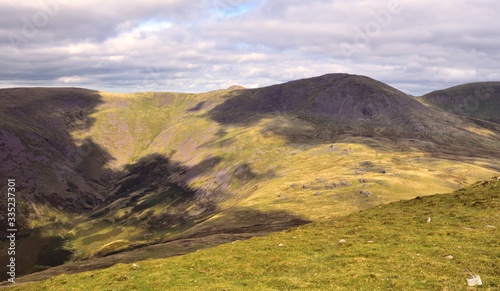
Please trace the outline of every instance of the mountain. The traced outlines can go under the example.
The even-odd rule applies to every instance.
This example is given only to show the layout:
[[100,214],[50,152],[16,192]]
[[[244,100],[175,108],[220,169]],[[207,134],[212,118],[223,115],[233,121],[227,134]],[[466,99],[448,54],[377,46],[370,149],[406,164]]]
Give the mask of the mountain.
[[[482,126],[474,126],[468,121],[452,115],[444,115],[430,107],[425,106],[409,95],[378,81],[362,76],[343,74],[330,74],[322,76],[262,88],[235,92],[233,97],[214,108],[211,117],[222,124],[238,124],[251,122],[261,118],[283,114],[287,116],[293,116],[322,127],[320,131],[331,141],[344,134],[348,134],[369,137],[387,138],[392,140],[411,139],[430,142],[436,145],[445,146],[435,150],[443,150],[453,153],[470,141],[469,146],[479,147],[478,155],[486,152],[490,155],[491,143],[474,133],[483,130]],[[283,135],[292,142],[296,142],[298,138],[289,132],[288,128],[277,123],[272,129],[273,133]],[[496,136],[500,131],[499,127],[488,127]],[[461,140],[462,144],[456,147],[456,140]]]
[[427,94],[421,97],[422,101],[432,106],[458,115],[491,121],[492,122],[500,123],[500,82],[480,82],[476,83],[471,83],[452,87],[447,89],[435,91]]
[[[32,250],[18,254],[19,275],[44,270],[70,260],[77,264],[83,259],[94,262],[96,267],[110,266],[104,259],[128,261],[165,256],[173,252],[146,251],[188,241],[190,245],[176,246],[176,254],[193,251],[192,244],[201,248],[255,235],[264,235],[314,221],[323,221],[390,202],[454,190],[472,182],[490,177],[500,171],[500,128],[491,121],[448,113],[387,85],[367,77],[343,74],[331,74],[257,89],[246,89],[236,86],[223,90],[197,94],[147,92],[131,94],[119,94],[75,88],[20,88],[0,90],[0,145],[0,176],[16,178],[20,193],[18,200],[18,248]],[[6,204],[1,201],[2,223],[6,218]],[[0,184],[0,191],[6,192],[6,184]],[[5,250],[8,242],[4,240],[0,245]],[[7,259],[3,250],[0,259]]]
[[316,222],[284,232],[242,241],[238,241],[186,255],[165,259],[140,261],[134,264],[120,264],[108,269],[54,277],[49,280],[23,286],[14,290],[37,290],[82,289],[103,290],[108,288],[115,289],[216,290],[287,290],[291,289],[308,290],[385,290],[389,289],[404,290],[466,290],[469,273],[480,275],[485,290],[496,290],[500,284],[500,263],[498,259],[498,229],[500,222],[498,214],[500,194],[500,177],[479,182],[451,193],[428,196],[379,206],[327,221]]

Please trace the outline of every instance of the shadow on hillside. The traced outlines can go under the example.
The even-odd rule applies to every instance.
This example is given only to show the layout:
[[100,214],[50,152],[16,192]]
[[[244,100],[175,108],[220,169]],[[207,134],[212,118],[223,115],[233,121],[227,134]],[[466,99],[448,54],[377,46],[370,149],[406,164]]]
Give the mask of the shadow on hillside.
[[[0,124],[0,143],[2,147],[0,154],[0,176],[16,179],[17,205],[16,214],[17,241],[16,260],[18,264],[15,274],[20,275],[34,271],[40,266],[56,265],[68,258],[68,251],[62,249],[60,237],[40,234],[39,230],[28,228],[26,219],[43,221],[56,225],[61,224],[53,217],[47,218],[47,212],[42,211],[44,205],[49,205],[62,212],[79,214],[89,210],[98,204],[106,190],[111,175],[103,166],[113,158],[109,154],[90,139],[79,141],[74,140],[72,132],[88,130],[96,121],[92,116],[103,102],[102,98],[97,91],[73,88],[18,88],[0,90],[0,110],[2,117]],[[5,200],[0,201],[2,225],[6,225]],[[0,278],[5,280],[6,268],[4,264],[0,269]],[[6,261],[7,252],[2,252],[0,258],[2,262]],[[1,182],[0,191],[5,194],[5,184]],[[2,235],[2,247],[6,246],[5,235]]]
[[[122,171],[113,171],[106,167],[115,158],[91,138],[76,140],[72,137],[75,132],[89,130],[96,121],[93,115],[104,101],[98,91],[70,88],[57,89],[33,88],[0,90],[0,111],[4,117],[0,120],[0,142],[2,146],[0,176],[16,178],[20,192],[17,226],[18,230],[16,257],[17,262],[16,275],[20,276],[58,265],[67,260],[72,254],[66,238],[59,234],[74,227],[74,221],[66,222],[59,221],[55,213],[42,212],[46,204],[63,213],[72,214],[76,217],[84,213],[94,220],[118,212],[124,207],[132,208],[130,212],[111,222],[119,226],[126,225],[131,226],[136,225],[145,234],[157,231],[164,231],[179,225],[186,229],[218,213],[217,203],[232,195],[222,188],[206,189],[189,188],[187,184],[216,167],[223,161],[220,157],[210,157],[190,167],[181,164],[164,155],[152,154],[142,158]],[[243,184],[249,179],[266,179],[274,173],[259,174],[244,163],[236,168],[236,176]],[[27,226],[26,219],[37,219],[50,225],[50,235],[42,228],[32,229]],[[6,262],[6,233],[2,233],[0,261]],[[101,234],[97,228],[88,230],[88,240],[97,239],[109,233]],[[225,239],[221,238],[205,244],[210,247],[235,238],[232,231]],[[159,204],[166,205],[166,211],[156,213],[149,208]],[[189,252],[193,249],[181,245],[171,255]],[[2,200],[1,224],[6,225],[6,206]],[[272,215],[255,212],[244,216],[267,217],[271,219]],[[117,255],[122,262],[139,260],[137,258]],[[293,217],[291,225],[282,220],[283,227],[298,224],[301,220]],[[0,269],[0,279],[6,279],[6,263]],[[196,239],[189,239],[192,244],[202,248],[197,242],[203,234],[198,234]],[[227,177],[223,177],[219,185],[228,185]],[[289,216],[277,213],[274,220]],[[4,194],[6,185],[1,183],[0,190]],[[199,110],[204,104],[200,104],[191,110]],[[216,236],[216,230],[205,235]],[[246,233],[243,237],[252,236]],[[52,268],[44,272],[51,272]],[[183,230],[177,227],[176,231]]]
[[[117,213],[127,208],[132,208],[128,213],[115,220],[116,226],[127,225],[133,225],[137,228],[142,228],[145,235],[154,231],[167,231],[174,226],[177,233],[180,229],[184,229],[194,224],[199,220],[203,220],[219,211],[216,202],[217,194],[209,198],[201,190],[187,186],[187,182],[210,170],[220,162],[220,158],[209,158],[192,167],[188,167],[159,154],[152,154],[142,158],[132,165],[127,165],[123,172],[118,174],[118,180],[115,187],[108,195],[103,206],[95,210],[91,216],[95,218],[108,214],[115,218]],[[160,214],[149,209],[159,205],[165,209]],[[140,216],[140,221],[136,218]]]
[[211,218],[209,227],[202,224],[196,226],[191,230],[186,231],[180,238],[193,238],[218,234],[219,233],[231,234],[252,233],[257,233],[261,232],[266,233],[278,232],[289,228],[306,224],[311,222],[282,210],[276,211],[261,212],[250,208],[235,208],[224,211],[215,217]]
[[164,258],[185,254],[231,242],[248,239],[257,236],[267,235],[271,233],[281,231],[305,224],[311,222],[292,215],[284,211],[262,212],[250,209],[241,209],[237,208],[230,212],[215,219],[212,227],[196,227],[191,231],[188,230],[186,235],[176,239],[156,244],[143,247],[126,252],[119,253],[84,261],[71,262],[42,271],[24,276],[17,279],[17,283],[45,280],[53,276],[64,274],[71,274],[100,269],[109,267],[119,263],[130,263],[137,262],[142,260]]
[[191,108],[186,111],[190,112],[196,112],[202,110],[206,102],[200,102]]
[[[95,120],[92,116],[99,105],[103,103],[102,99],[97,91],[71,88],[54,89],[50,88],[21,88],[0,90],[0,102],[4,105],[0,110],[4,116],[1,121],[0,136],[0,142],[3,146],[0,156],[3,162],[0,166],[0,173],[4,176],[16,178],[23,189],[25,202],[34,202],[38,199],[44,200],[48,198],[60,201],[59,206],[70,212],[80,212],[90,208],[92,204],[81,207],[74,204],[74,199],[93,200],[98,197],[92,193],[96,190],[93,184],[106,184],[107,180],[98,178],[104,172],[103,167],[112,157],[89,139],[77,143],[72,136],[72,132],[87,130],[94,124]],[[80,187],[80,193],[70,193]],[[21,213],[20,218],[30,213]],[[93,181],[89,183],[82,180]]]

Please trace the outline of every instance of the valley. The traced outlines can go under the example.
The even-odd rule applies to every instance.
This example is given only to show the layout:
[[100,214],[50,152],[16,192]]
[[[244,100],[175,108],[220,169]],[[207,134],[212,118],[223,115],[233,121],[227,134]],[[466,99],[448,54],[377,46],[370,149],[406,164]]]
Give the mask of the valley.
[[[298,227],[295,231],[324,227],[393,202],[458,190],[478,181],[489,179],[500,172],[500,106],[500,84],[495,82],[463,85],[457,94],[456,87],[416,98],[368,77],[343,74],[330,74],[262,88],[250,89],[234,86],[227,89],[199,94],[149,92],[130,94],[109,93],[77,88],[21,88],[0,90],[0,111],[1,177],[14,177],[21,186],[18,214],[20,227],[18,249],[31,249],[19,255],[20,275],[27,275],[25,281],[39,281],[58,274],[85,271],[146,259],[165,258],[256,236],[266,236],[249,240],[270,240],[286,234],[288,229]],[[2,241],[1,259],[4,260],[6,242]]]

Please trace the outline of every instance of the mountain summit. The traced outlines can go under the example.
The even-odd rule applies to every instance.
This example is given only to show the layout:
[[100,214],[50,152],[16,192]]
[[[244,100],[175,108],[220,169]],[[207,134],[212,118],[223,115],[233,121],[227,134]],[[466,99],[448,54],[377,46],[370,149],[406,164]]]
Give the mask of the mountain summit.
[[[272,113],[299,113],[316,115],[340,119],[354,120],[359,119],[373,119],[382,118],[412,107],[412,111],[425,112],[427,108],[406,94],[385,84],[364,76],[344,74],[328,74],[318,77],[310,78],[262,88],[242,91],[240,95],[227,101],[217,108],[220,112],[220,120],[223,115],[228,119],[224,122],[236,122],[240,119],[246,118],[253,114]],[[230,120],[232,116],[236,120]]]

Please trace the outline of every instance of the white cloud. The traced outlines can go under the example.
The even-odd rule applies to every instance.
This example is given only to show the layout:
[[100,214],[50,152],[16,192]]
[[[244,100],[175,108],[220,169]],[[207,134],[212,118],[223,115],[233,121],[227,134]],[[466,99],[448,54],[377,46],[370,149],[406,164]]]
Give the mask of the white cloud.
[[73,84],[77,84],[82,83],[88,81],[88,80],[89,79],[78,76],[64,76],[66,77],[61,77],[54,80],[56,83]]

